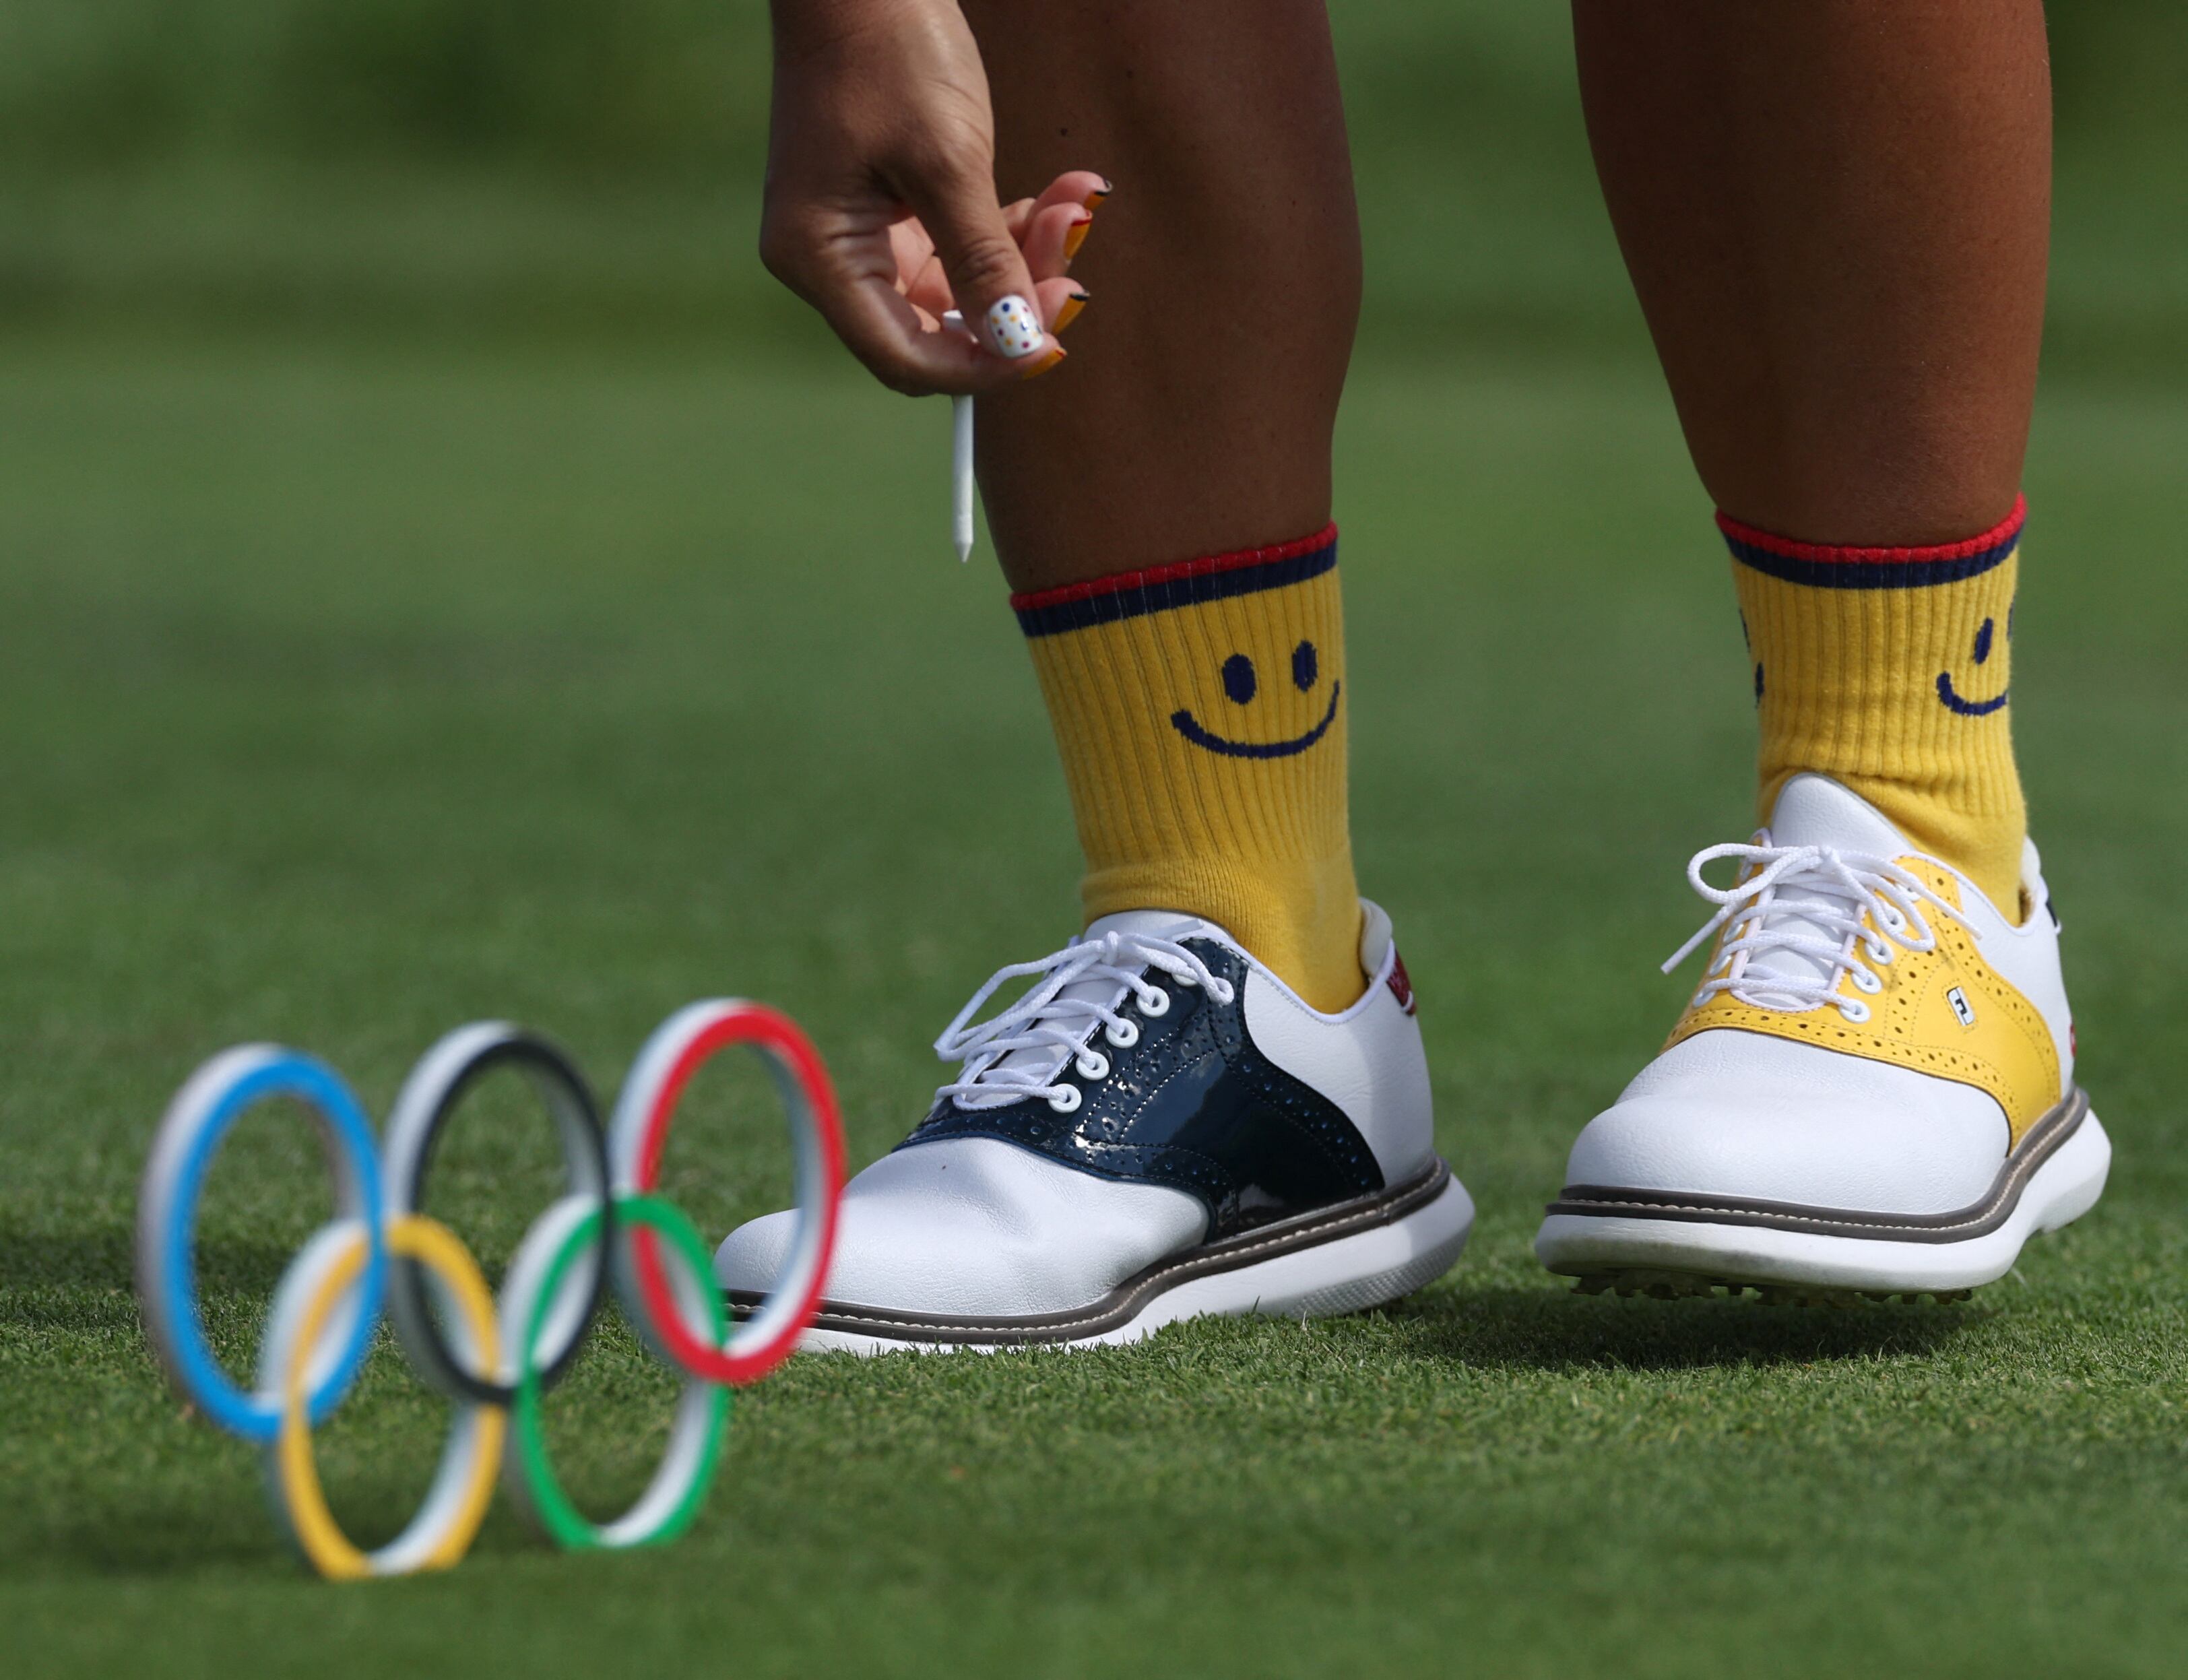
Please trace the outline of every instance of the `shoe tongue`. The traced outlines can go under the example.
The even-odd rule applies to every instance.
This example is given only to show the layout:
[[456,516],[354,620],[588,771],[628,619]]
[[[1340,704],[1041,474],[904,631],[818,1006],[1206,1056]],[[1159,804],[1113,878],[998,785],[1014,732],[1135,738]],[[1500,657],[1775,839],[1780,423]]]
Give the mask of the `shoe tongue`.
[[[1099,939],[1113,932],[1177,941],[1220,932],[1213,925],[1186,912],[1140,910],[1116,912],[1095,920],[1082,936],[1082,942]],[[1061,990],[1059,998],[1113,1003],[1122,996],[1122,988],[1116,982],[1096,978],[1078,981]]]
[[[1876,808],[1837,782],[1819,775],[1803,774],[1793,777],[1781,792],[1768,824],[1768,843],[1779,847],[1826,846],[1844,854],[1859,854],[1893,860],[1911,848]],[[1804,953],[1780,949],[1751,958],[1745,972],[1751,977],[1779,976],[1809,980],[1830,978],[1831,964]],[[1768,929],[1804,933],[1835,944],[1843,936],[1839,931],[1789,909],[1774,909],[1764,920]],[[1844,895],[1804,888],[1797,891],[1797,900],[1851,906],[1854,901]]]
[[[1198,917],[1179,911],[1137,910],[1112,913],[1094,921],[1081,937],[1081,942],[1097,940],[1113,932],[1177,940],[1214,931],[1211,925]],[[1069,984],[1058,992],[1058,998],[1115,1006],[1124,997],[1125,987],[1116,980],[1091,977]],[[1041,1048],[1013,1051],[995,1065],[1000,1068],[1040,1068],[1045,1070],[1060,1063],[1061,1051]]]
[[1861,853],[1892,860],[1914,850],[1877,809],[1834,780],[1806,772],[1790,779],[1781,792],[1768,823],[1773,844],[1782,846],[1828,846],[1844,853]]
[[1097,919],[1086,929],[1082,939],[1097,939],[1112,932],[1176,939],[1191,937],[1210,927],[1202,919],[1184,912],[1155,910],[1137,910],[1116,912]]

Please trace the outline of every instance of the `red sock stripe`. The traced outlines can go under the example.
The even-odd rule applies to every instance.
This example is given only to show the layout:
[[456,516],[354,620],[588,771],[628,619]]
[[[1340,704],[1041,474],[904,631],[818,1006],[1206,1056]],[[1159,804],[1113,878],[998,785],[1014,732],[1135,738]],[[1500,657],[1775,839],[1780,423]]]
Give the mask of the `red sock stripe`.
[[1993,528],[1974,537],[1953,544],[1906,546],[1872,546],[1814,544],[1786,538],[1745,524],[1719,511],[1716,516],[1720,529],[1728,538],[1787,558],[1814,562],[1904,564],[1965,560],[2004,545],[2019,535],[2027,518],[2027,498],[2021,494],[2008,516]]
[[1718,511],[1716,521],[1736,560],[1756,569],[1794,582],[1836,588],[1911,587],[1953,581],[1980,573],[2005,561],[2018,543],[2027,518],[2027,498],[2019,496],[2008,516],[1989,530],[1957,543],[1925,545],[1877,546],[1814,544],[1786,538],[1748,525]]
[[1311,535],[1280,544],[1197,558],[1046,589],[1013,594],[1010,602],[1028,635],[1042,634],[1303,581],[1332,567],[1335,562],[1338,533],[1334,523]]

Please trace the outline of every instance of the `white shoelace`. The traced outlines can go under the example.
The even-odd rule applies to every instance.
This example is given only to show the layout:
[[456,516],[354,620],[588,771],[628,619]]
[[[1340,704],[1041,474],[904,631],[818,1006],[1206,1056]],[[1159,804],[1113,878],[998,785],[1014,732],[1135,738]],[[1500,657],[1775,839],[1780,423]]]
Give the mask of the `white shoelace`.
[[[1039,1096],[1060,1113],[1071,1113],[1082,1101],[1080,1087],[1057,1082],[1066,1063],[1074,1059],[1080,1077],[1093,1081],[1108,1077],[1110,1059],[1086,1040],[1095,1023],[1102,1026],[1108,1044],[1125,1050],[1138,1041],[1139,1028],[1117,1008],[1129,993],[1145,1016],[1159,1017],[1170,1008],[1170,996],[1148,976],[1149,969],[1165,974],[1177,985],[1203,987],[1217,1003],[1231,1002],[1236,990],[1184,945],[1169,939],[1114,931],[1098,939],[1077,941],[1041,960],[1005,966],[981,987],[934,1043],[935,1052],[945,1061],[962,1060],[959,1078],[936,1091],[965,1108],[997,1108]],[[991,1020],[968,1024],[1002,984],[1020,977],[1040,977],[1023,995]],[[1105,999],[1061,995],[1087,982],[1099,983]],[[1015,1051],[1052,1051],[1003,1064]]]
[[[1739,925],[1718,950],[1695,998],[1698,1005],[1723,992],[1757,1008],[1796,1014],[1832,1004],[1851,1024],[1867,1021],[1868,1004],[1837,995],[1841,977],[1851,974],[1856,989],[1872,995],[1884,989],[1874,970],[1893,961],[1893,944],[1913,953],[1933,950],[1938,943],[1925,907],[1968,926],[1960,911],[1919,878],[1887,858],[1823,847],[1731,843],[1711,847],[1694,855],[1686,871],[1695,892],[1720,908],[1662,967],[1666,974],[1730,922]],[[1715,888],[1702,876],[1707,865],[1727,857],[1739,860],[1740,873],[1729,888]],[[1810,973],[1768,958],[1804,959]]]

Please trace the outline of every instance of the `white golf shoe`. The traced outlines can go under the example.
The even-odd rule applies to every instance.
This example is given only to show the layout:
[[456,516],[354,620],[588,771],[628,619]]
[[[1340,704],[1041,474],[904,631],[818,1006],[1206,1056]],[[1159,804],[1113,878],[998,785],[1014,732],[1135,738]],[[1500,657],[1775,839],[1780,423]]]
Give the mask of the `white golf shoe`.
[[[1206,1314],[1322,1315],[1359,1310],[1417,1290],[1455,1263],[1472,1225],[1471,1200],[1433,1147],[1430,1084],[1410,989],[1383,912],[1365,905],[1362,997],[1339,1015],[1317,1013],[1215,925],[1171,911],[1108,916],[1053,956],[1005,968],[979,990],[936,1046],[962,1068],[907,1141],[849,1181],[822,1310],[802,1345],[862,1351],[1128,1342],[1176,1320]],[[793,1216],[778,1213],[744,1225],[721,1244],[715,1266],[734,1313],[749,1315],[787,1254]],[[968,1025],[1001,984],[1029,978],[1030,989],[991,1020]]]
[[[1673,1294],[1755,1286],[1767,1299],[1846,1299],[1856,1294],[1953,1296],[2005,1275],[2030,1235],[2064,1226],[2095,1204],[2107,1177],[2111,1145],[2073,1078],[2073,1034],[2058,960],[2058,927],[2033,843],[2026,850],[2018,926],[1954,869],[1914,850],[1875,808],[1827,777],[1794,777],[1752,844],[1711,847],[1689,866],[1695,888],[1721,908],[1687,948],[1717,935],[1706,977],[1663,1051],[1580,1136],[1535,1246],[1543,1264],[1591,1288]],[[1728,890],[1706,885],[1703,866],[1733,859],[1740,873]]]

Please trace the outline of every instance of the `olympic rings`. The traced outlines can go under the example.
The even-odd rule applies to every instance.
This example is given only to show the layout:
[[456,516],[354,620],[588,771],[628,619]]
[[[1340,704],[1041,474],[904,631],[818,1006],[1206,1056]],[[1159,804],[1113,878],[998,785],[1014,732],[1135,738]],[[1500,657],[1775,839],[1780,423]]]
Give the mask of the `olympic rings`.
[[[329,1579],[354,1579],[451,1567],[469,1548],[490,1502],[505,1435],[505,1414],[492,1405],[463,1404],[431,1487],[418,1513],[395,1541],[368,1555],[343,1536],[329,1509],[316,1472],[302,1402],[310,1356],[329,1318],[356,1284],[367,1249],[365,1232],[352,1223],[324,1226],[285,1276],[261,1353],[260,1387],[283,1397],[282,1428],[267,1451],[266,1471],[275,1505],[303,1554]],[[472,1255],[446,1227],[414,1214],[392,1220],[386,1235],[392,1253],[426,1266],[451,1296],[471,1353],[490,1369],[498,1365],[493,1299]]]
[[701,1063],[730,1044],[748,1043],[759,1051],[775,1078],[796,1142],[798,1214],[790,1258],[770,1298],[732,1337],[699,1339],[670,1295],[651,1232],[636,1232],[628,1253],[635,1260],[634,1273],[617,1280],[632,1320],[659,1337],[672,1362],[715,1382],[742,1385],[758,1379],[787,1357],[817,1311],[835,1238],[844,1159],[840,1120],[825,1068],[809,1043],[788,1018],[763,1006],[716,1002],[690,1005],[660,1026],[642,1048],[621,1093],[611,1126],[610,1153],[619,1192],[651,1192],[657,1179],[662,1149],[685,1087]]
[[[394,1217],[417,1210],[435,1146],[465,1094],[481,1078],[499,1066],[518,1066],[528,1076],[555,1121],[564,1155],[567,1192],[609,1209],[606,1221],[612,1229],[606,1157],[595,1100],[582,1076],[562,1052],[544,1040],[503,1023],[482,1023],[450,1032],[422,1057],[400,1091],[389,1119],[386,1138],[386,1196]],[[508,1407],[515,1395],[512,1384],[477,1376],[452,1355],[424,1298],[421,1272],[413,1265],[398,1263],[388,1275],[388,1311],[411,1363],[450,1397]],[[558,1301],[554,1333],[540,1358],[542,1385],[553,1386],[574,1361],[597,1313],[608,1269],[597,1256],[581,1287]]]
[[368,1353],[386,1270],[386,1220],[377,1153],[365,1113],[337,1074],[311,1057],[268,1045],[233,1048],[205,1063],[177,1094],[163,1119],[141,1186],[136,1246],[137,1284],[144,1318],[156,1351],[175,1380],[223,1429],[255,1442],[266,1443],[279,1432],[282,1406],[278,1394],[244,1395],[219,1366],[206,1341],[195,1285],[194,1239],[197,1205],[213,1153],[237,1118],[259,1100],[282,1094],[301,1099],[313,1111],[333,1159],[338,1211],[363,1227],[368,1249],[360,1291],[371,1309],[353,1314],[336,1357],[324,1363],[308,1390],[307,1416],[313,1424],[323,1422],[346,1394]]
[[[700,1377],[688,1377],[662,1464],[651,1485],[623,1516],[601,1525],[588,1520],[568,1499],[555,1478],[539,1422],[544,1378],[536,1361],[524,1359],[513,1410],[515,1446],[512,1462],[522,1464],[523,1475],[510,1477],[510,1486],[539,1525],[567,1549],[620,1548],[673,1539],[695,1518],[717,1459],[729,1405],[727,1389]],[[600,1206],[571,1198],[556,1204],[528,1236],[512,1266],[504,1297],[505,1333],[520,1350],[539,1336],[561,1281],[578,1254],[601,1243],[604,1221]],[[680,1211],[658,1197],[617,1196],[614,1204],[621,1221],[634,1229],[660,1232],[684,1268],[688,1289],[683,1310],[700,1311],[719,1339],[725,1327],[725,1311],[702,1239]]]
[[[621,1094],[611,1136],[604,1139],[589,1088],[571,1062],[546,1040],[503,1023],[480,1023],[451,1032],[425,1055],[403,1085],[387,1126],[385,1166],[362,1107],[337,1074],[314,1058],[272,1046],[246,1046],[215,1056],[189,1080],[164,1114],[142,1184],[137,1233],[136,1280],[151,1344],[174,1382],[219,1427],[260,1446],[271,1500],[305,1558],[329,1578],[353,1579],[452,1566],[470,1546],[490,1502],[495,1470],[549,1536],[568,1549],[623,1548],[673,1539],[696,1517],[718,1460],[731,1385],[755,1381],[787,1356],[816,1311],[833,1243],[844,1164],[840,1123],[824,1066],[795,1024],[764,1006],[728,1000],[690,1006],[649,1038]],[[663,1142],[691,1073],[719,1049],[750,1043],[774,1074],[797,1147],[797,1229],[789,1265],[752,1322],[732,1336],[703,1240],[680,1211],[654,1192]],[[300,1098],[311,1111],[332,1160],[338,1216],[307,1243],[281,1278],[251,1392],[237,1386],[211,1351],[197,1294],[194,1247],[198,1204],[214,1153],[238,1117],[264,1097]],[[543,1397],[581,1350],[612,1278],[622,1308],[651,1350],[685,1378],[666,1452],[647,1489],[622,1516],[598,1524],[580,1513],[557,1484],[539,1423]],[[544,1102],[561,1145],[567,1192],[536,1221],[519,1247],[498,1303],[468,1249],[448,1228],[418,1212],[437,1140],[478,1079],[500,1065],[520,1068]],[[341,1403],[361,1367],[384,1310],[414,1369],[457,1408],[438,1469],[420,1508],[394,1542],[368,1553],[347,1539],[327,1506],[313,1459],[309,1432]]]

